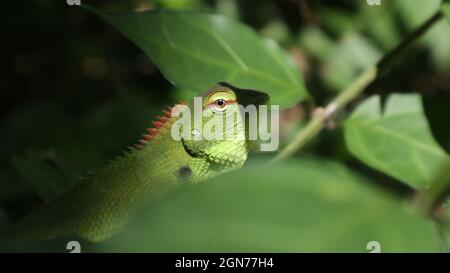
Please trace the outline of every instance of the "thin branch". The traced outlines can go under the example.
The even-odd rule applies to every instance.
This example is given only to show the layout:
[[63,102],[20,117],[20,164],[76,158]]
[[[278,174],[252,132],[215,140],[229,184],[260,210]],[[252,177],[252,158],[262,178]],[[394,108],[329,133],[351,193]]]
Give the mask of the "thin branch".
[[324,110],[314,116],[309,122],[280,153],[276,155],[272,162],[283,160],[289,157],[302,148],[325,127],[329,120],[335,116],[339,111],[345,107],[365,90],[380,74],[384,74],[390,67],[394,61],[396,61],[403,51],[417,39],[430,29],[433,25],[444,17],[441,11],[438,11],[419,27],[411,33],[398,45],[384,56],[376,65],[369,68],[353,81],[330,103],[326,106]]
[[[446,200],[450,193],[450,157],[446,162],[441,171],[429,188],[419,193],[416,199],[416,207],[424,213],[431,214],[435,214],[436,209],[438,209],[442,204]],[[438,215],[433,215],[438,218]]]

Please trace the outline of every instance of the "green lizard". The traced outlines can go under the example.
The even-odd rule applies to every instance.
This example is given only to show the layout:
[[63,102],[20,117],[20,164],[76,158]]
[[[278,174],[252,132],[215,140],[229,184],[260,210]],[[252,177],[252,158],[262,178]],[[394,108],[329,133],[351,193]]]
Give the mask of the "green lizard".
[[[244,138],[217,140],[199,140],[184,138],[177,140],[172,137],[171,128],[180,117],[175,117],[170,111],[165,111],[165,115],[152,124],[156,127],[148,129],[150,135],[144,135],[138,146],[112,162],[105,168],[98,171],[84,179],[72,189],[67,191],[48,204],[43,205],[13,224],[8,231],[9,237],[36,240],[48,240],[60,237],[75,236],[93,242],[101,241],[115,235],[129,220],[142,202],[156,193],[165,191],[187,183],[197,183],[227,171],[240,168],[246,160],[249,151],[250,141],[245,137],[246,131],[234,130],[235,134],[244,134]],[[201,115],[203,126],[216,115],[243,111],[237,105],[245,106],[251,104],[258,105],[267,103],[268,97],[265,93],[237,88],[225,83],[221,83],[209,90],[203,99],[202,112],[207,112],[211,115]],[[234,129],[243,120],[241,114],[241,119],[237,119],[229,130]],[[193,134],[198,133],[192,130]]]

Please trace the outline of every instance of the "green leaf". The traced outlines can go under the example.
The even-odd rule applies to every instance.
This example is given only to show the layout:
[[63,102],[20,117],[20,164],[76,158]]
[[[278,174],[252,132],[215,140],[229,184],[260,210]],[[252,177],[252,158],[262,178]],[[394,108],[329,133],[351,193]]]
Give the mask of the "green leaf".
[[400,202],[368,185],[368,181],[353,174],[339,164],[320,160],[298,160],[268,167],[266,162],[249,164],[242,170],[218,177],[212,181],[184,189],[152,204],[143,210],[133,223],[124,232],[99,247],[101,251],[195,252],[314,252],[318,251],[337,252],[368,252],[366,245],[372,241],[378,241],[381,245],[381,252],[413,251],[440,251],[437,246],[434,227],[419,216],[408,213]]
[[446,3],[442,3],[442,7],[441,8],[447,19],[450,24],[450,2],[448,1],[444,2]]
[[202,0],[153,0],[152,2],[156,4],[160,7],[168,8],[173,9],[185,9],[200,8],[205,5],[204,4]]
[[73,187],[77,180],[72,179],[56,162],[55,157],[52,153],[46,153],[48,154],[33,152],[29,152],[25,158],[15,156],[13,159],[14,164],[19,174],[22,178],[44,202],[49,202],[64,192]]
[[345,123],[345,136],[346,144],[351,153],[367,165],[396,178],[414,188],[424,188],[433,180],[448,157],[433,138],[423,111],[420,96],[416,95],[406,95],[394,94],[389,97],[382,112],[379,96],[374,96],[361,103]]
[[[446,202],[447,197],[450,197],[450,158],[442,168],[438,174],[430,187],[425,191],[425,197],[421,198],[425,200],[425,208],[432,208]],[[439,210],[435,213],[439,214]]]
[[357,77],[360,72],[375,64],[381,58],[381,51],[376,47],[365,37],[357,32],[347,31],[337,43],[333,45],[333,41],[318,28],[309,28],[302,32],[300,39],[302,47],[307,50],[308,54],[322,63],[322,67],[320,71],[323,83],[336,92],[340,91],[348,85],[353,80]]
[[146,53],[149,55],[167,79],[180,88],[198,93],[202,93],[218,82],[224,81],[243,88],[255,89],[267,92],[271,97],[271,103],[289,107],[308,96],[299,72],[283,50],[273,41],[261,38],[250,28],[229,18],[218,15],[193,11],[160,10],[147,12],[124,14],[117,14],[95,11],[101,16],[116,27]]
[[[440,21],[435,23],[436,24],[420,38],[418,40],[418,44],[426,47],[429,52],[430,60],[435,68],[446,71],[450,69],[450,44],[450,26],[443,20]],[[441,7],[441,0],[416,1],[413,5],[410,0],[396,0],[391,3],[396,6],[401,19],[403,20],[408,30],[411,31],[419,26],[436,13]]]
[[437,212],[437,216],[439,217],[441,224],[440,228],[441,236],[442,240],[447,248],[448,249],[450,249],[450,199],[448,199]]
[[442,1],[439,0],[418,1],[412,5],[410,0],[398,0],[392,3],[392,4],[397,10],[399,14],[401,19],[405,22],[408,29],[413,29],[417,27],[428,19],[432,15],[439,10]]

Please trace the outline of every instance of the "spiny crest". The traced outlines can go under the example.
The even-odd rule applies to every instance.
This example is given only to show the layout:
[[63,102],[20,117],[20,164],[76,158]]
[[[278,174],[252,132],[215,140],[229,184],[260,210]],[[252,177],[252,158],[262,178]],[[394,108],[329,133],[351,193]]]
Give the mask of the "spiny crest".
[[172,107],[168,106],[165,110],[163,110],[164,115],[160,116],[161,115],[156,115],[157,121],[153,121],[152,124],[154,126],[146,129],[148,133],[143,135],[143,139],[139,140],[139,143],[134,145],[132,148],[133,151],[136,147],[138,149],[142,149],[147,143],[153,139],[158,136],[158,134],[163,130],[160,130],[164,128],[169,129],[172,123],[167,121],[171,121],[172,117],[171,113],[173,108],[177,105],[187,105],[187,103],[185,102],[181,102]]

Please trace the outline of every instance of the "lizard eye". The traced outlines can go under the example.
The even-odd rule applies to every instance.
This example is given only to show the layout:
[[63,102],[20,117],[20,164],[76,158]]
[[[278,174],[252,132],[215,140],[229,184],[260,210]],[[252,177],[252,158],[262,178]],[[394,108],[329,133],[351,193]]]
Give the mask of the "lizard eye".
[[217,111],[222,112],[231,104],[236,103],[236,96],[234,92],[230,90],[224,89],[226,90],[222,89],[216,91],[209,94],[205,101],[204,105],[206,108],[210,108],[213,110]]
[[226,106],[226,102],[225,100],[220,98],[221,99],[218,99],[215,101],[215,105],[220,108],[224,108]]

